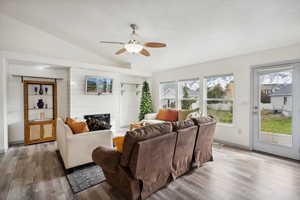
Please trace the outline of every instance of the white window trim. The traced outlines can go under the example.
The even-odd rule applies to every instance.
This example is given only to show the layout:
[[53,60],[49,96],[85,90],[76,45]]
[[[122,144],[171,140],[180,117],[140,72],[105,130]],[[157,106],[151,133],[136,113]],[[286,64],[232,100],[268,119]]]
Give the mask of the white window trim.
[[[159,107],[161,110],[162,106],[161,100],[166,99],[175,99],[176,109],[178,110],[182,108],[179,108],[179,101],[182,100],[179,96],[179,83],[181,82],[188,81],[192,81],[194,80],[199,81],[199,88],[200,86],[199,94],[197,98],[185,98],[188,100],[198,100],[199,102],[199,109],[201,106],[201,82],[200,78],[193,78],[189,79],[183,79],[171,81],[167,81],[161,82],[159,84]],[[161,98],[161,85],[163,84],[167,84],[170,83],[175,83],[176,85],[176,97],[174,98]]]
[[[182,101],[180,100],[198,100],[199,102],[199,109],[201,106],[201,89],[200,85],[201,83],[200,78],[192,78],[190,79],[182,79],[177,81],[177,97],[178,101],[177,106],[177,110],[181,110],[180,105],[179,107],[179,103]],[[180,87],[179,86],[180,82],[185,82],[187,81],[199,81],[199,93],[197,98],[180,98],[179,93],[180,95],[179,91]]]
[[222,74],[206,76],[203,77],[203,110],[203,115],[207,116],[207,101],[213,100],[218,101],[232,101],[232,123],[229,123],[217,122],[217,126],[234,127],[235,125],[235,114],[236,106],[235,104],[236,100],[236,96],[235,98],[236,91],[232,99],[220,98],[207,98],[207,79],[213,77],[220,77],[229,76],[233,76],[234,84],[235,84],[234,86],[236,89],[236,84],[234,74],[232,73],[229,74]]
[[[174,99],[175,101],[175,106],[177,109],[178,105],[178,85],[177,81],[167,81],[165,82],[160,82],[159,87],[159,108],[162,109],[162,103],[161,101],[165,99]],[[173,98],[161,98],[161,85],[164,84],[169,84],[167,83],[172,84],[174,83],[176,86],[175,90],[176,92],[175,97]],[[169,109],[171,108],[166,108]]]

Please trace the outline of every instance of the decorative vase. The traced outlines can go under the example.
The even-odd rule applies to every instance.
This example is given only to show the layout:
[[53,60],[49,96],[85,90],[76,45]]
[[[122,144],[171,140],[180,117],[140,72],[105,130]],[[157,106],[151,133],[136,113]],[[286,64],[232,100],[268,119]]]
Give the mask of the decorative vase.
[[38,88],[39,87],[34,87],[35,96],[36,94],[37,96]]
[[39,99],[37,105],[39,109],[43,109],[44,108],[44,104],[43,99]]
[[39,94],[42,95],[43,95],[44,91],[43,92],[43,87],[44,86],[40,85]]
[[48,87],[45,87],[45,93],[47,96],[48,91]]

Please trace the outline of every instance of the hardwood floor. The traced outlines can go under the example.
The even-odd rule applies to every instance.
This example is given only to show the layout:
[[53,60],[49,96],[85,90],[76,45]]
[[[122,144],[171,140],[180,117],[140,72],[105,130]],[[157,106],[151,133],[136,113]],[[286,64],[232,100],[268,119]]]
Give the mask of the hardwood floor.
[[[258,153],[240,150],[227,147],[221,148],[214,148],[215,161],[207,164],[203,167],[195,170],[188,174],[179,178],[150,197],[149,200],[162,200],[166,199],[179,200],[183,199],[212,200],[263,200],[267,199],[278,200],[300,200],[300,162],[289,160]],[[56,147],[56,143],[46,143],[42,144],[27,146],[18,146],[10,148],[6,154],[0,155],[0,200],[19,200],[34,199],[38,200],[51,199],[56,199],[61,200],[65,199],[92,200],[123,200],[122,196],[105,182],[75,195],[73,195],[60,164],[55,153]]]

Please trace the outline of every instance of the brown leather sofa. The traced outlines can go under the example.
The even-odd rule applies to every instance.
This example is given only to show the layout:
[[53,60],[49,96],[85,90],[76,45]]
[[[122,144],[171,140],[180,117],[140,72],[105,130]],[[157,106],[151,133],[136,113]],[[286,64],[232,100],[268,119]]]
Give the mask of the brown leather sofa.
[[212,161],[212,144],[216,121],[214,119],[202,117],[198,119],[180,121],[169,123],[154,124],[136,130],[127,132],[125,137],[122,154],[113,149],[109,149],[105,147],[99,147],[94,150],[92,155],[94,162],[102,167],[105,176],[108,183],[124,194],[129,199],[135,200],[138,199],[144,199],[173,180],[191,170],[194,162],[199,166],[203,165],[206,161]]

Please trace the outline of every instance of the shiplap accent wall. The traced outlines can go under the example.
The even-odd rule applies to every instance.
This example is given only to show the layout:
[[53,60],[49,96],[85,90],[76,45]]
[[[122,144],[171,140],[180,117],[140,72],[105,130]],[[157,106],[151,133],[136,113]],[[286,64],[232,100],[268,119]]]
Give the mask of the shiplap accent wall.
[[[121,98],[121,82],[141,83],[146,79],[142,77],[125,75],[120,73],[94,70],[78,69],[71,69],[70,72],[70,116],[78,119],[82,119],[84,115],[95,114],[99,114],[110,113],[111,115],[112,130],[115,132],[119,130],[121,117],[124,118],[134,119],[137,115],[138,109],[134,110],[137,112],[129,112],[121,114],[120,103],[122,100],[122,105],[131,105],[123,101],[130,101],[132,98]],[[85,94],[85,81],[87,76],[103,77],[112,78],[113,80],[113,93],[109,95],[89,95]]]
[[[49,68],[45,69],[41,67],[38,67],[30,65],[20,65],[10,64],[7,73],[7,80],[8,78],[7,87],[7,106],[8,134],[8,139],[9,143],[18,143],[24,141],[24,122],[23,85],[20,77],[12,77],[13,74],[21,75],[36,76],[40,76],[52,78],[63,78],[63,80],[58,80],[57,83],[58,116],[63,118],[69,115],[69,106],[70,108],[68,97],[68,79],[69,74],[68,69]],[[33,79],[36,80],[46,80],[44,79]],[[27,78],[26,80],[31,80]]]

